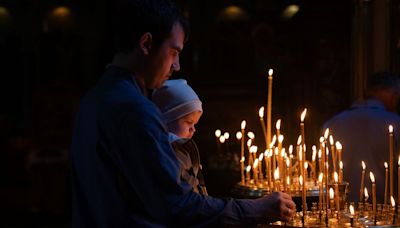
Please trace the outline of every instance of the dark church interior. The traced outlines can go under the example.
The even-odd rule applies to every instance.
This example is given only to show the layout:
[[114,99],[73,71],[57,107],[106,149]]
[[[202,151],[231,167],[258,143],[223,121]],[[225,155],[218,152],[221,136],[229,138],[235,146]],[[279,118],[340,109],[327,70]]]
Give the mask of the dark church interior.
[[[306,134],[310,144],[317,143],[323,123],[337,113],[348,108],[355,99],[362,98],[366,79],[372,73],[378,71],[391,71],[400,74],[400,0],[309,0],[176,0],[177,5],[190,24],[190,36],[181,55],[181,71],[174,73],[173,78],[185,78],[197,92],[203,104],[204,113],[196,128],[195,139],[200,151],[209,195],[221,197],[230,197],[232,188],[240,179],[237,155],[240,149],[239,141],[234,138],[242,120],[246,120],[249,128],[261,137],[262,131],[259,122],[258,111],[261,106],[266,106],[268,69],[274,69],[272,113],[272,123],[281,118],[286,139],[293,142],[297,139],[299,116],[304,107],[308,109]],[[80,98],[98,81],[113,57],[113,15],[116,1],[106,0],[91,1],[67,0],[40,1],[34,0],[0,0],[0,103],[0,189],[1,227],[69,227],[71,218],[71,195],[69,175],[69,156],[73,125]],[[214,135],[215,129],[230,133],[230,139],[221,145]]]

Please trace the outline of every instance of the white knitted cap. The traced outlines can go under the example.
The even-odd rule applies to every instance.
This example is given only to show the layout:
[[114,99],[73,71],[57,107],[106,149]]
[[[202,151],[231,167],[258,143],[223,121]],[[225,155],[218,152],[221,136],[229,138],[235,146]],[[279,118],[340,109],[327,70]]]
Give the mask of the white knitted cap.
[[158,106],[162,113],[166,122],[169,123],[186,115],[192,112],[197,111],[202,112],[202,104],[197,95],[192,88],[188,85],[186,80],[182,79],[178,79],[174,80],[167,80],[161,88],[154,90],[152,97],[153,102]]

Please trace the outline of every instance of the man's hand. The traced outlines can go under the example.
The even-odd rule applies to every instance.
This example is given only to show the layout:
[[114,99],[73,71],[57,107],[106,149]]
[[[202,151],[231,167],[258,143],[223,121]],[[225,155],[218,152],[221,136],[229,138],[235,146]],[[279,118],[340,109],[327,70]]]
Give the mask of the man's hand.
[[291,196],[285,193],[281,192],[272,192],[274,193],[259,199],[265,201],[264,203],[267,203],[267,219],[271,221],[278,220],[284,221],[288,221],[295,215],[296,211],[296,206],[294,202],[292,200]]

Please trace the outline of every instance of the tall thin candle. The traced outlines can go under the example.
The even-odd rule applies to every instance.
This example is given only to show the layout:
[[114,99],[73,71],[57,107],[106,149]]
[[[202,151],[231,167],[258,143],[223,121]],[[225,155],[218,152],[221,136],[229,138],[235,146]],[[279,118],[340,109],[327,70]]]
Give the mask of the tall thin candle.
[[269,69],[268,74],[268,87],[267,106],[267,145],[269,145],[271,141],[271,122],[272,104],[272,93],[273,73],[273,69]]
[[243,162],[241,162],[241,180],[242,184],[244,184],[244,162],[245,158],[244,153],[244,139],[245,135],[244,133],[246,125],[246,121],[244,119],[241,123],[241,136],[242,134],[241,139],[241,161],[243,160]]
[[359,201],[362,202],[363,196],[364,185],[365,173],[366,166],[364,161],[362,161],[362,172],[361,179],[360,192],[360,196]]
[[376,223],[376,186],[374,174],[372,172],[368,173],[370,174],[370,178],[372,185],[372,193],[373,209],[374,220]]
[[267,135],[264,119],[264,107],[262,106],[259,110],[260,123],[261,125],[264,137],[266,148],[268,148],[269,144],[267,137]]
[[393,134],[393,126],[391,125],[389,125],[389,159],[389,169],[390,175],[389,173],[390,183],[390,190],[389,194],[392,195],[393,195],[393,176],[393,158],[394,160],[393,153],[393,141],[394,143]]
[[387,162],[384,162],[385,172],[385,182],[384,197],[384,205],[388,204],[387,203],[388,197],[388,166]]

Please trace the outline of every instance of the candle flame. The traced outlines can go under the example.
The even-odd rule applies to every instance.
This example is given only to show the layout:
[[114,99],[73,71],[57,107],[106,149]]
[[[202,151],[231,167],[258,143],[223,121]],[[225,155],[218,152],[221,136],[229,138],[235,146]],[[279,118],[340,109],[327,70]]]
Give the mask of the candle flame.
[[275,155],[278,156],[279,155],[279,151],[277,147],[276,147],[274,151]]
[[255,134],[251,131],[250,130],[247,134],[248,138],[252,139],[253,140],[255,138]]
[[289,187],[290,183],[290,176],[287,176],[286,181],[286,182]]
[[239,130],[236,134],[236,137],[239,141],[242,137],[242,134]]
[[322,136],[319,138],[319,142],[322,143],[324,142],[324,137]]
[[304,165],[305,170],[309,169],[308,168],[308,162],[306,161],[305,160]]
[[316,159],[317,151],[316,153],[316,149],[314,146],[313,148],[312,161],[314,162]]
[[276,142],[276,135],[273,135],[272,140],[270,144],[270,148],[272,148]]
[[322,151],[320,150],[318,150],[318,158],[321,159],[322,153]]
[[321,171],[318,178],[319,183],[323,184],[322,183],[323,179],[323,174]]
[[384,165],[385,169],[388,169],[388,163],[386,162],[384,162]]
[[259,112],[259,117],[262,118],[264,117],[264,107],[262,107],[264,106],[260,107]]
[[241,123],[241,129],[244,130],[246,126],[246,122],[244,119]]
[[399,154],[398,162],[398,166],[400,166],[400,156]]
[[369,197],[368,190],[365,186],[364,190],[364,194],[365,200],[368,200]]
[[333,188],[330,188],[329,191],[329,195],[331,200],[334,199],[334,192]]
[[[289,154],[292,155],[293,151],[293,145],[290,145],[288,151],[289,149]],[[400,162],[400,158],[399,156],[399,160]]]
[[362,169],[365,170],[366,169],[366,165],[364,161],[362,161]]
[[275,168],[277,169],[274,171],[274,180],[279,180],[280,176],[279,175],[279,168]]
[[284,136],[283,135],[279,135],[278,140],[279,143],[282,143],[284,139]]
[[221,130],[217,129],[215,132],[215,135],[218,139],[221,135]]
[[266,149],[264,152],[264,156],[267,157],[269,153],[269,149]]
[[324,138],[327,139],[328,139],[329,133],[329,128],[327,128],[324,133]]
[[302,175],[300,175],[299,180],[300,185],[302,186],[303,184],[303,179]]
[[258,147],[254,145],[250,147],[250,152],[252,153],[256,153],[258,149]]
[[282,148],[281,153],[281,157],[286,157],[286,155],[285,148]]
[[297,145],[300,145],[302,140],[302,138],[300,134],[297,141]]
[[326,156],[329,156],[329,149],[327,148],[325,148],[326,152]]
[[395,207],[395,201],[393,196],[391,196],[391,203],[392,207]]
[[253,168],[256,169],[258,166],[258,162],[259,162],[258,158],[256,158],[253,164]]
[[371,172],[368,174],[370,175],[370,179],[372,183],[375,183],[375,178],[373,173]]
[[339,167],[342,171],[343,167],[343,162],[341,160],[339,163]]
[[389,125],[389,133],[393,133],[393,126],[391,125]]
[[245,156],[243,156],[240,161],[242,164],[245,160]]
[[281,119],[278,119],[276,123],[276,129],[279,130],[280,130],[281,124]]
[[250,172],[251,168],[251,166],[249,164],[246,168],[246,172]]
[[336,149],[338,150],[342,150],[342,144],[338,141],[336,141]]
[[290,159],[288,157],[286,160],[286,166],[289,167],[290,165]]
[[329,139],[330,145],[334,145],[334,140],[332,135],[329,135]]
[[263,155],[265,154],[261,153],[260,152],[259,159],[260,163],[263,159]]
[[228,140],[230,136],[228,132],[225,132],[224,135],[225,139]]
[[334,182],[337,183],[338,183],[338,173],[336,172],[334,172]]
[[268,74],[270,76],[274,75],[273,74],[273,69],[269,69]]
[[303,122],[304,122],[305,117],[307,112],[307,108],[305,108],[301,114],[301,119],[300,117],[302,123]]
[[225,137],[224,136],[220,136],[219,139],[221,143],[224,143],[225,141]]
[[352,205],[349,206],[350,213],[353,217],[355,213],[354,212],[354,206]]
[[252,139],[248,139],[247,144],[245,144],[249,147],[250,147],[252,143]]

